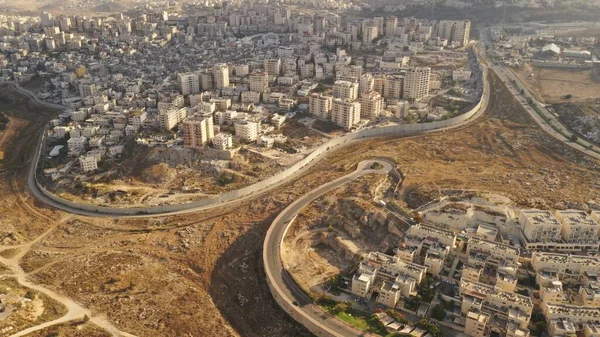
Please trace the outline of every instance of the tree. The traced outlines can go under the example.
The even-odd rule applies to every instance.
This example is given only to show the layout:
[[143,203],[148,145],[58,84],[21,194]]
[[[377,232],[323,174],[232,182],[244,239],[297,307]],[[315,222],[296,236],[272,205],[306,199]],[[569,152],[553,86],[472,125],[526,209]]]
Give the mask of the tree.
[[432,312],[431,317],[439,321],[442,321],[446,316],[446,312],[442,306],[438,304],[432,309]]
[[547,323],[543,321],[540,321],[535,323],[535,331],[537,336],[542,336],[542,335],[546,330],[547,332]]
[[574,134],[572,135],[571,135],[570,139],[572,142],[576,142],[578,140],[578,136]]
[[351,306],[347,303],[349,302],[339,302],[332,308],[332,312],[335,314],[336,314],[347,311],[350,307]]
[[523,95],[524,95],[525,92],[523,88],[520,90],[520,94]]
[[572,98],[572,95],[570,94],[566,94],[568,95],[563,96],[563,98],[568,100]]

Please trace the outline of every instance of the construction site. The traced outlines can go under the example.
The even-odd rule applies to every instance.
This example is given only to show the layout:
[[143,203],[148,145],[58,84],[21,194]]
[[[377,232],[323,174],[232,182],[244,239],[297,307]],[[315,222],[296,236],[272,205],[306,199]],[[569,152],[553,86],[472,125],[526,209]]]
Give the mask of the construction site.
[[[119,333],[125,336],[309,336],[309,332],[286,314],[272,297],[266,282],[262,262],[263,238],[273,219],[295,199],[321,185],[353,171],[360,160],[383,156],[394,161],[405,178],[396,203],[408,210],[416,209],[454,190],[484,191],[508,197],[519,207],[563,209],[599,207],[600,199],[599,163],[559,142],[539,129],[496,77],[490,75],[492,92],[489,109],[478,119],[458,128],[405,138],[374,139],[353,144],[336,151],[293,182],[232,206],[190,214],[132,219],[93,218],[74,215],[55,210],[35,200],[27,191],[26,172],[41,131],[54,112],[39,109],[5,87],[0,89],[1,94],[12,108],[5,111],[16,127],[2,142],[4,157],[0,171],[0,192],[3,202],[0,206],[0,248],[3,252],[0,262],[2,277],[15,279],[20,287],[34,289],[58,305],[44,305],[44,312],[35,319],[18,325],[0,321],[0,330],[13,326],[11,333],[29,328],[29,336],[105,336]],[[307,229],[326,224],[315,213],[327,205],[334,211],[353,201],[376,220],[376,205],[325,195],[322,203],[311,205],[314,214],[304,220]],[[381,177],[366,177],[347,187],[364,198],[372,198],[374,191],[363,187],[378,182]],[[45,312],[60,305],[67,309],[66,315],[61,309]],[[332,263],[340,271],[344,265]]]

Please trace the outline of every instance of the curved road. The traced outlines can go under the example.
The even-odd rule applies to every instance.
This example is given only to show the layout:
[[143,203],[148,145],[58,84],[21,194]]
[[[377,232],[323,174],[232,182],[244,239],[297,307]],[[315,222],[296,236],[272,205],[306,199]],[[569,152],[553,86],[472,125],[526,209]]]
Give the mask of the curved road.
[[[299,212],[311,202],[325,194],[352,181],[366,174],[373,173],[386,174],[394,170],[391,164],[382,160],[367,160],[359,163],[357,168],[354,172],[323,185],[315,189],[296,200],[278,215],[267,232],[263,247],[263,261],[267,278],[272,294],[283,309],[296,320],[308,328],[318,336],[334,336],[338,337],[349,336],[368,336],[364,331],[357,330],[325,312],[316,305],[296,284],[291,278],[286,269],[281,258],[281,245],[289,227]],[[370,169],[371,165],[376,162],[382,164],[384,168],[378,169]],[[315,331],[315,327],[321,332]]]
[[[53,207],[67,212],[86,216],[118,218],[164,216],[196,212],[229,205],[254,198],[277,188],[298,178],[327,155],[331,151],[368,138],[387,137],[394,137],[394,133],[390,132],[386,134],[363,136],[359,139],[349,138],[343,145],[333,146],[289,176],[275,183],[262,188],[252,193],[219,202],[213,202],[200,206],[194,205],[189,203],[177,205],[174,210],[156,210],[151,206],[144,208],[142,213],[138,210],[133,210],[129,213],[123,213],[123,208],[113,207],[99,207],[95,210],[89,210],[64,203],[53,199],[44,194],[36,182],[36,166],[41,155],[43,139],[42,133],[29,170],[28,183],[31,193],[39,200]],[[484,84],[481,106],[470,118],[457,124],[430,130],[403,132],[402,136],[440,132],[460,127],[471,122],[481,116],[489,104],[489,82],[484,71],[483,80]],[[6,82],[16,90],[35,101],[39,105],[49,108],[62,110],[67,109],[63,106],[45,102],[41,100],[30,91],[12,82]]]

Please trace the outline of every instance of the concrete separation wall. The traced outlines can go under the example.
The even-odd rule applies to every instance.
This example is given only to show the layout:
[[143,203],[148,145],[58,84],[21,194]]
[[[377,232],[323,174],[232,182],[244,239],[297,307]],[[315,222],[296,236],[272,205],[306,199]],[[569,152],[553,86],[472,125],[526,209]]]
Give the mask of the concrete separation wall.
[[[390,126],[360,130],[338,138],[333,139],[317,148],[305,158],[283,171],[271,177],[246,187],[225,193],[206,199],[183,204],[176,204],[160,206],[125,208],[118,208],[85,204],[73,202],[60,197],[45,189],[37,177],[37,167],[41,150],[40,146],[32,169],[37,187],[41,193],[55,202],[75,209],[105,214],[129,215],[164,214],[191,209],[214,206],[265,191],[269,187],[274,186],[302,170],[315,163],[333,150],[362,139],[391,136],[407,136],[442,129],[452,128],[461,125],[475,115],[487,102],[490,90],[487,78],[487,68],[480,64],[479,66],[483,73],[484,89],[479,103],[469,111],[459,116],[442,121],[437,121],[428,123],[408,124]],[[66,107],[41,101],[31,92],[13,83],[14,88],[32,98],[39,104],[50,108],[64,110]]]

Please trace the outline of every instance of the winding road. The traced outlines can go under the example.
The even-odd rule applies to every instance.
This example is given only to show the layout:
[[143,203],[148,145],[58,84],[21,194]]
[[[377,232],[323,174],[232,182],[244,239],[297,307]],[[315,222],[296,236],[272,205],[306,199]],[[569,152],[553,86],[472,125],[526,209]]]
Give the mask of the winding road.
[[[269,286],[274,297],[283,309],[295,319],[307,327],[318,336],[334,336],[338,337],[349,336],[366,336],[367,334],[348,325],[320,309],[297,285],[286,270],[281,257],[281,247],[284,238],[290,226],[298,213],[310,203],[325,194],[348,183],[353,181],[366,174],[387,174],[395,170],[392,164],[382,160],[367,160],[359,163],[357,168],[354,172],[323,185],[315,189],[296,200],[278,215],[267,232],[263,247],[263,261]],[[382,163],[383,169],[370,169],[373,163]]]

